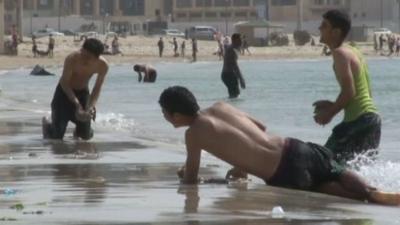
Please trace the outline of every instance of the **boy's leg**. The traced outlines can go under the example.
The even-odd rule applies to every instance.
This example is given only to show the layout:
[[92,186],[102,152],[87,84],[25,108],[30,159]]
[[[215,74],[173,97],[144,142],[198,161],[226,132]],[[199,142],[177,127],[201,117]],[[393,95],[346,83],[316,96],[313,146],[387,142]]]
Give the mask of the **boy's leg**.
[[387,205],[400,205],[400,193],[393,193],[383,192],[376,189],[376,188],[369,185],[357,174],[349,170],[345,170],[336,182],[332,182],[326,183],[322,185],[318,188],[318,191],[324,193],[338,196],[348,198],[359,200],[367,200],[375,203]]
[[88,140],[92,138],[93,136],[93,130],[91,127],[91,123],[90,121],[86,122],[77,121],[76,124],[76,128],[74,134],[74,136],[78,137],[84,140]]
[[52,120],[51,122],[45,117],[42,118],[42,130],[43,138],[46,139],[63,139],[66,129],[68,123],[68,119],[56,114],[56,112],[52,112]]
[[340,176],[337,181],[325,183],[318,187],[317,191],[324,193],[338,196],[348,198],[360,200],[367,200],[369,197],[369,192],[376,189],[366,184],[366,182],[358,175],[351,171],[346,169]]

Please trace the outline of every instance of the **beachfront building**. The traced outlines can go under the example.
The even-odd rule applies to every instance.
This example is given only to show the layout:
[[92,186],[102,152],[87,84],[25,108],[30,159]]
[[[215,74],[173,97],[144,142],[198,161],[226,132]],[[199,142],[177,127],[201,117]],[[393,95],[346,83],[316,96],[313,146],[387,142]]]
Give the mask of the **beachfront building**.
[[240,21],[246,21],[260,19],[267,19],[268,15],[268,0],[173,0],[173,21],[178,28],[187,27],[191,25],[210,25],[225,33],[232,33],[234,28],[234,24]]
[[[47,28],[53,28],[57,30],[78,30],[82,26],[94,23],[100,32],[103,30],[126,30],[132,33],[143,33],[147,28],[149,21],[166,21],[171,28],[176,28],[183,29],[189,26],[198,25],[214,25],[221,30],[232,29],[235,22],[246,20],[252,20],[256,18],[267,18],[268,10],[268,0],[3,0],[6,2],[7,20],[7,27],[17,23],[18,16],[22,18],[24,25],[22,29],[24,34],[29,34],[39,29]],[[23,2],[23,15],[15,14],[16,1]]]
[[400,31],[400,19],[399,15],[400,9],[400,1],[396,0],[270,0],[269,5],[269,17],[272,21],[277,22],[286,26],[286,29],[292,30],[299,29],[305,29],[313,32],[318,33],[317,29],[323,13],[330,9],[340,9],[348,12],[351,17],[354,26],[383,27],[387,27],[394,31]]
[[351,0],[349,3],[349,10],[354,26],[362,26],[383,27],[388,28],[395,32],[400,32],[400,1],[396,0]]
[[[4,53],[4,16],[0,16],[0,54]],[[4,15],[4,0],[0,0],[0,15]]]
[[146,30],[146,26],[149,21],[158,21],[167,20],[172,11],[172,6],[171,1],[165,0],[4,0],[9,7],[6,8],[8,20],[8,24],[15,24],[19,15],[15,15],[15,1],[19,1],[23,2],[23,34],[29,34],[39,29],[48,28],[52,28],[56,30],[80,30],[81,26],[86,26],[93,24],[97,27],[97,31],[102,32],[105,30],[124,31],[135,33],[139,33]]
[[322,14],[328,10],[333,9],[339,9],[347,11],[348,5],[348,0],[270,0],[269,5],[269,16],[272,21],[280,23],[285,25],[286,29],[290,31],[299,30],[308,30],[314,33],[318,33],[318,26],[322,18]]

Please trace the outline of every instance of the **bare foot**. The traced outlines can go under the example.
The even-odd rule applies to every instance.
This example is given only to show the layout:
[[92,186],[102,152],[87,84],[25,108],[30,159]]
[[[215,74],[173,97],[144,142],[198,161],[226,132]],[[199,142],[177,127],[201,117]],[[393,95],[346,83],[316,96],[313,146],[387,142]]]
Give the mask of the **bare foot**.
[[49,137],[49,132],[48,130],[50,123],[46,117],[43,117],[42,120],[42,134],[44,139],[48,139]]
[[371,191],[370,194],[370,200],[373,202],[386,205],[400,205],[400,193],[390,192],[375,191]]

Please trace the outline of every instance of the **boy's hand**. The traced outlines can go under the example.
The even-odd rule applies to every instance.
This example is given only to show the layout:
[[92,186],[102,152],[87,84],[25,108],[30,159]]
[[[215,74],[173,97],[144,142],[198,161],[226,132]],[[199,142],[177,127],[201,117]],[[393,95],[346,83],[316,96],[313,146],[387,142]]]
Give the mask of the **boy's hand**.
[[185,171],[185,166],[182,166],[177,172],[177,176],[181,179],[183,179]]
[[89,108],[88,112],[91,116],[91,118],[94,122],[96,118],[96,108],[94,107],[90,107],[92,108]]
[[75,111],[75,116],[78,121],[85,122],[90,121],[92,117],[90,113],[85,111],[80,107]]
[[240,85],[241,88],[244,89],[246,88],[246,84],[244,79],[239,79]]
[[235,167],[231,169],[227,172],[227,173],[225,177],[225,179],[230,180],[247,179],[248,177],[247,173],[240,169],[236,167]]
[[314,110],[314,114],[318,114],[322,111],[328,110],[334,103],[328,100],[320,100],[313,103],[314,108],[315,106]]
[[321,125],[325,125],[329,123],[332,119],[334,115],[332,112],[331,108],[334,104],[334,103],[328,100],[320,100],[313,103],[314,108],[315,106],[314,113],[314,121],[317,123]]

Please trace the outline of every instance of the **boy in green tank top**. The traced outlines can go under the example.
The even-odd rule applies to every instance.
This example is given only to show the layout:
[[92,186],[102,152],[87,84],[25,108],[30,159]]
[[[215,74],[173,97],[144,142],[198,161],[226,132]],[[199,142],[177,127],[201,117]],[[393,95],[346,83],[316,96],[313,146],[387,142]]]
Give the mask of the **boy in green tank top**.
[[323,20],[319,29],[321,34],[321,38],[320,42],[326,44],[331,50],[334,62],[333,66],[336,77],[341,90],[335,102],[327,100],[320,100],[313,103],[315,110],[314,121],[321,125],[325,125],[329,123],[335,115],[344,109],[344,120],[334,128],[325,146],[334,152],[336,160],[343,162],[350,160],[357,154],[362,153],[368,150],[378,148],[380,140],[381,130],[381,121],[380,117],[377,113],[377,109],[373,102],[371,92],[368,68],[360,52],[355,48],[343,43],[351,27],[351,22],[349,16],[345,13],[338,10],[330,10],[323,15]]

